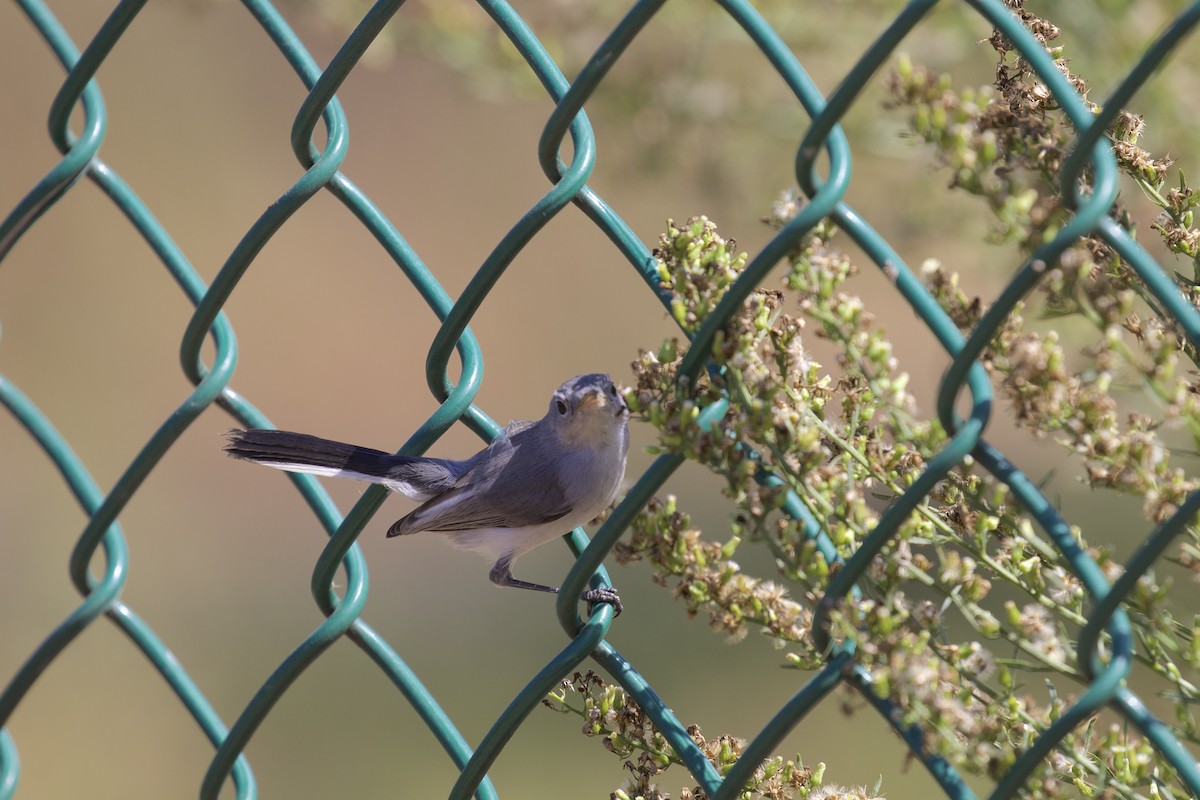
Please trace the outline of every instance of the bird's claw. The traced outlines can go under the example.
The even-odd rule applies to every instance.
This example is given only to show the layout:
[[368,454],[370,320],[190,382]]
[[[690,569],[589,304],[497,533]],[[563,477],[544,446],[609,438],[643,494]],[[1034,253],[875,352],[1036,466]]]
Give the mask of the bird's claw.
[[611,588],[598,588],[590,589],[582,593],[581,599],[587,603],[588,617],[592,616],[596,605],[607,604],[612,606],[614,610],[614,617],[618,616],[624,611],[617,589]]

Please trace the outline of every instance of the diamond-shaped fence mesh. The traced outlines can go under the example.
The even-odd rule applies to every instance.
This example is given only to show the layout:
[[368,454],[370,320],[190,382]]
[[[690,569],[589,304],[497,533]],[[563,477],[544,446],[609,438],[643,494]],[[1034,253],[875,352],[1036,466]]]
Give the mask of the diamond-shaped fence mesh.
[[[296,475],[293,482],[330,537],[313,570],[311,591],[325,621],[295,646],[242,709],[223,720],[204,695],[204,675],[191,676],[155,630],[124,599],[135,553],[121,527],[122,514],[194,421],[215,404],[239,426],[264,427],[271,423],[232,383],[238,359],[233,323],[222,311],[264,248],[315,195],[328,191],[401,269],[441,325],[425,349],[425,381],[438,406],[405,442],[402,452],[421,454],[459,421],[487,440],[503,430],[473,402],[484,376],[482,348],[468,326],[519,253],[565,208],[575,205],[665,308],[671,308],[650,249],[587,183],[598,168],[596,139],[582,108],[664,3],[638,2],[613,28],[573,81],[567,80],[532,30],[501,0],[479,3],[498,32],[511,41],[554,104],[536,150],[550,189],[502,236],[457,298],[446,291],[395,224],[340,170],[349,150],[348,123],[336,93],[402,4],[397,0],[372,5],[323,70],[269,1],[245,0],[244,7],[307,91],[292,127],[291,149],[304,174],[248,228],[210,284],[204,282],[164,226],[100,154],[110,121],[105,106],[103,68],[146,2],[121,2],[81,50],[42,1],[17,0],[31,35],[42,38],[68,74],[50,107],[49,133],[62,158],[0,223],[0,260],[86,181],[93,183],[150,249],[195,309],[181,332],[181,367],[194,388],[139,448],[107,490],[99,484],[46,411],[46,398],[29,397],[0,374],[0,401],[56,468],[88,519],[70,554],[69,580],[83,597],[6,681],[0,699],[0,726],[5,726],[59,659],[99,617],[107,617],[151,665],[214,749],[199,794],[214,798],[230,781],[240,797],[257,795],[255,772],[245,753],[254,735],[303,673],[342,639],[352,641],[405,698],[459,771],[451,798],[497,796],[487,772],[547,693],[575,671],[596,665],[635,698],[686,764],[696,784],[711,798],[737,797],[753,771],[838,686],[856,690],[903,739],[948,797],[973,797],[973,792],[954,768],[925,746],[924,732],[874,692],[874,679],[847,644],[830,645],[827,665],[792,696],[751,740],[735,767],[721,775],[670,710],[671,688],[652,685],[609,639],[612,611],[603,605],[585,620],[573,600],[589,584],[608,584],[602,562],[638,512],[682,464],[682,456],[662,455],[642,474],[590,543],[580,530],[567,537],[578,559],[562,583],[556,611],[566,639],[475,744],[469,743],[402,656],[409,644],[386,641],[362,616],[368,595],[367,566],[356,540],[385,498],[384,488],[370,487],[344,517],[316,479]],[[1086,234],[1102,238],[1132,266],[1162,309],[1177,320],[1193,346],[1200,346],[1200,317],[1161,268],[1108,213],[1116,197],[1116,166],[1104,130],[1200,20],[1200,2],[1182,11],[1093,115],[1044,49],[999,0],[973,0],[964,4],[1011,40],[1080,132],[1062,178],[1068,188],[1087,170],[1092,191],[1078,198],[1070,221],[1017,271],[968,336],[964,337],[897,253],[845,202],[853,155],[838,124],[899,44],[938,5],[932,0],[909,3],[896,14],[828,96],[819,91],[792,50],[754,6],[741,0],[719,2],[787,85],[811,122],[796,133],[795,179],[809,200],[754,257],[692,339],[678,375],[685,382],[704,371],[716,336],[773,268],[824,219],[831,219],[871,258],[953,361],[939,389],[938,414],[951,438],[837,573],[817,608],[814,636],[829,638],[828,613],[854,589],[901,524],[940,480],[969,457],[1006,485],[1062,553],[1092,599],[1078,649],[1088,686],[1047,729],[1037,732],[996,785],[995,798],[1015,795],[1064,737],[1104,707],[1150,739],[1194,795],[1200,792],[1200,772],[1192,755],[1126,683],[1134,643],[1123,600],[1200,509],[1200,493],[1193,494],[1140,545],[1121,576],[1110,583],[1041,490],[983,437],[992,407],[992,388],[977,359],[1006,318],[1066,248]],[[18,793],[21,739],[0,727],[0,799]],[[793,499],[783,509],[809,523],[812,538],[824,541],[823,525]],[[727,408],[719,401],[700,411],[696,426],[718,425]],[[42,535],[31,524],[1,532],[2,539]],[[1092,655],[1103,632],[1110,638],[1107,659]],[[0,575],[21,567],[6,557]],[[970,402],[955,410],[961,389]]]

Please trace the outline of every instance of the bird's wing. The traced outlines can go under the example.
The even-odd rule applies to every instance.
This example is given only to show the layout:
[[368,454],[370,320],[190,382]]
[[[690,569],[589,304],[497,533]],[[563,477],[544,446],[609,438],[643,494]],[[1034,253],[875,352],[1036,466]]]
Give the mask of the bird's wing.
[[536,421],[530,420],[515,420],[510,422],[505,426],[503,435],[506,437],[511,437],[523,430],[527,429],[536,424]]
[[550,468],[550,460],[523,445],[519,435],[512,439],[499,441],[490,450],[490,456],[480,460],[456,480],[454,487],[430,499],[392,526],[387,536],[393,536],[426,531],[461,531],[485,528],[520,528],[554,521],[568,515],[574,509],[557,477]]
[[[534,503],[506,506],[495,502],[495,498],[460,488],[455,489],[428,501],[395,523],[388,532],[388,537],[427,531],[462,531],[486,528],[520,528],[554,521],[567,515],[572,509],[571,505],[563,502],[552,507]],[[535,513],[530,506],[540,506]]]

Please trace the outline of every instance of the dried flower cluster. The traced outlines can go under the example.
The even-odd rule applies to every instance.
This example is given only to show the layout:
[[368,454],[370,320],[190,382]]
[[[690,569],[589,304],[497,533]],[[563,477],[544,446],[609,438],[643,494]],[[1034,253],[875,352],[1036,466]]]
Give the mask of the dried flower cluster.
[[669,578],[675,578],[674,593],[685,602],[690,617],[703,610],[708,613],[712,627],[727,634],[732,642],[744,638],[751,624],[758,626],[782,645],[806,641],[811,624],[811,613],[807,607],[788,598],[786,588],[778,583],[746,575],[732,559],[740,540],[738,523],[733,523],[734,533],[725,544],[703,541],[700,530],[692,526],[689,516],[677,510],[675,497],[669,497],[664,501],[654,499],[634,522],[629,543],[618,543],[616,550],[617,562],[624,563],[645,559],[654,566],[654,582],[667,587]]
[[[543,701],[547,707],[565,713],[572,713],[584,718],[583,734],[590,737],[600,737],[605,748],[625,760],[624,767],[631,775],[610,796],[611,800],[669,800],[653,780],[670,765],[684,763],[653,725],[645,713],[620,687],[608,685],[591,670],[584,674],[576,673]],[[811,770],[798,763],[775,757],[760,765],[743,791],[736,796],[742,800],[782,800],[795,797],[811,800],[830,800],[840,797],[850,800],[878,800],[860,791],[822,785],[823,764]],[[706,740],[698,725],[688,727],[688,734],[719,772],[724,773],[736,763],[746,743],[742,740],[726,735]],[[707,796],[698,786],[679,792],[679,800],[704,800]]]
[[[877,525],[881,507],[905,491],[947,441],[938,421],[920,417],[888,338],[850,287],[858,266],[833,246],[836,228],[824,222],[791,254],[783,288],[755,292],[713,343],[709,370],[681,395],[675,379],[686,342],[672,339],[638,357],[630,408],[659,431],[659,449],[702,463],[721,476],[736,513],[728,535],[709,542],[671,497],[649,504],[616,554],[622,562],[646,561],[693,615],[704,613],[715,628],[736,641],[754,628],[787,651],[786,661],[797,668],[814,668],[827,656],[812,641],[813,610],[832,576]],[[833,619],[835,640],[852,640],[876,691],[925,732],[924,754],[937,754],[962,771],[999,780],[1035,737],[1063,713],[1086,684],[1074,646],[1091,601],[1063,556],[1013,501],[1009,489],[968,459],[923,500]],[[1037,291],[996,333],[980,360],[1021,427],[1062,444],[1090,486],[1140,496],[1148,523],[1166,520],[1200,481],[1176,464],[1200,444],[1200,390],[1195,349],[1117,252],[1099,238],[1083,238],[1045,273]],[[913,135],[929,143],[952,174],[951,187],[982,199],[993,217],[992,240],[1028,255],[1062,227],[1071,210],[1059,193],[1060,172],[1077,132],[1027,65],[999,34],[989,41],[999,55],[996,84],[989,89],[952,91],[948,79],[903,60],[889,81],[890,107],[908,112]],[[1115,717],[1100,715],[1070,734],[1024,788],[1027,797],[1187,795],[1156,748]],[[1192,710],[1200,696],[1200,617],[1177,618],[1168,581],[1149,573],[1125,602],[1136,630],[1138,668],[1158,679],[1178,738],[1200,744]],[[695,332],[745,266],[745,256],[704,217],[668,225],[657,252],[662,283],[673,295],[672,313],[685,332]],[[1192,263],[1192,276],[1177,275],[1178,290],[1195,305],[1200,299],[1200,232],[1192,225],[1197,196],[1185,183],[1166,188],[1168,162],[1140,148],[1141,119],[1125,113],[1110,132],[1121,170],[1163,209],[1154,226],[1166,248]],[[661,797],[651,780],[676,759],[623,693],[585,677],[555,696],[562,707],[570,691],[583,696],[588,729],[621,756],[642,751],[618,797]],[[978,323],[987,305],[961,288],[959,276],[931,259],[921,270],[931,294],[964,332]],[[748,576],[733,557],[742,546],[768,547],[779,569],[774,577]],[[1193,523],[1171,559],[1200,577],[1200,546]],[[828,340],[838,351],[836,370],[827,370],[805,351],[800,333]],[[1011,0],[1013,10],[1050,49],[1058,30]],[[1041,321],[1072,317],[1096,333],[1082,345]],[[795,215],[803,202],[789,192],[777,202],[766,222],[779,227]],[[1105,546],[1089,547],[1078,530],[1078,541],[1112,580],[1122,571]],[[715,429],[696,426],[699,410],[725,399],[730,407]],[[752,796],[825,797],[807,784]],[[717,765],[738,740],[722,736],[705,750]],[[1064,74],[1085,98],[1087,84],[1068,70],[1062,51],[1051,50]],[[1129,227],[1129,215],[1118,206],[1112,217]]]
[[[1164,422],[1187,429],[1191,448],[1200,443],[1200,385],[1196,380],[1197,353],[1174,319],[1164,314],[1132,269],[1101,239],[1087,236],[1068,249],[1040,283],[1039,310],[1048,315],[1080,318],[1100,335],[1094,345],[1067,355],[1056,331],[1031,331],[1022,313],[1012,314],[983,359],[1012,403],[1017,422],[1040,435],[1052,435],[1082,458],[1091,484],[1144,496],[1146,516],[1155,523],[1165,520],[1200,481],[1170,464],[1170,451],[1157,431]],[[1051,97],[1001,35],[989,40],[1000,55],[995,91],[952,92],[945,77],[903,61],[889,81],[893,107],[909,109],[914,134],[936,146],[938,157],[953,170],[953,186],[985,199],[998,218],[997,240],[1013,240],[1028,255],[1064,222],[1069,211],[1058,193],[1060,169],[1076,133]],[[1168,160],[1155,158],[1136,144],[1145,125],[1141,119],[1123,111],[1109,134],[1121,169],[1162,209],[1154,227],[1168,249],[1191,260],[1193,278],[1178,277],[1179,289],[1194,306],[1199,302],[1200,230],[1194,227],[1193,210],[1200,199],[1181,179],[1179,188],[1166,188]],[[956,278],[932,262],[926,270],[932,292],[964,330],[979,320],[980,304],[962,291]],[[1142,386],[1163,409],[1156,418],[1132,410],[1121,417],[1115,387],[1127,384]],[[1014,2],[1018,14],[1049,49],[1059,30]],[[1052,50],[1064,75],[1086,97],[1087,85],[1069,71],[1059,50]],[[1128,213],[1118,203],[1111,215],[1130,227]],[[1193,543],[1185,543],[1185,554],[1194,552]]]

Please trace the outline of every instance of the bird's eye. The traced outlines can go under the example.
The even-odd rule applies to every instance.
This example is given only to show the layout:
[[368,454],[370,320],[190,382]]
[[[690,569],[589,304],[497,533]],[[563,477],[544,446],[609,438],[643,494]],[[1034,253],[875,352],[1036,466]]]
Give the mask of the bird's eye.
[[563,400],[559,399],[560,400],[556,400],[556,408],[559,414],[565,416],[568,412],[568,406]]
[[609,393],[615,397],[617,394],[617,390],[614,384],[610,383],[608,389],[609,389]]

